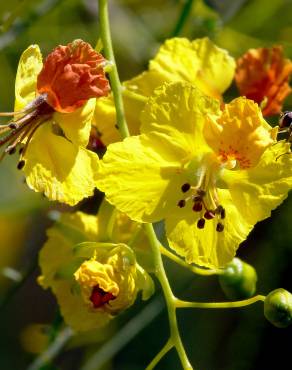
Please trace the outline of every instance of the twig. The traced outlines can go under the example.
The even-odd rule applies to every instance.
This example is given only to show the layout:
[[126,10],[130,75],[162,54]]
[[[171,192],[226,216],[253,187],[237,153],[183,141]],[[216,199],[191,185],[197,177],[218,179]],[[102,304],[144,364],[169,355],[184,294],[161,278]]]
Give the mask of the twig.
[[48,347],[46,351],[42,352],[33,362],[27,369],[28,370],[38,370],[43,366],[49,362],[51,362],[61,351],[65,345],[73,335],[74,334],[73,330],[69,327],[65,327],[58,335],[52,344]]
[[132,319],[122,328],[117,332],[117,334],[101,347],[98,351],[93,354],[80,370],[98,370],[108,361],[124,347],[144,328],[156,317],[160,314],[164,306],[163,302],[162,297],[157,297],[150,303],[137,315]]
[[181,32],[190,14],[194,0],[186,0],[178,19],[173,31],[171,34],[171,37],[175,37],[179,35]]

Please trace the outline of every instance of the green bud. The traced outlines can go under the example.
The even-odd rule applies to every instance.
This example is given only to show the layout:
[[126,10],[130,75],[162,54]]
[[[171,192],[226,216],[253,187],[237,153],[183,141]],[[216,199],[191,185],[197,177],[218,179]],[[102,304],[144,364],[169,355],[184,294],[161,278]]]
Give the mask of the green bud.
[[227,298],[232,299],[245,299],[251,297],[255,293],[256,289],[257,276],[256,271],[252,266],[242,261],[238,258],[234,258],[226,267],[221,275],[219,275],[219,280],[221,287],[225,294]]
[[267,320],[271,322],[275,326],[279,328],[284,328],[288,326],[292,323],[292,294],[285,289],[279,288],[269,293],[266,298],[264,302],[264,314]]

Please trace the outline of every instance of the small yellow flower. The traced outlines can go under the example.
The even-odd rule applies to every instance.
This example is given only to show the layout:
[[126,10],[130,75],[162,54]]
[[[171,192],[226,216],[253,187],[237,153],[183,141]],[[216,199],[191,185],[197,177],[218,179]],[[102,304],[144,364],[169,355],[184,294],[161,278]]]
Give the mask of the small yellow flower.
[[[189,82],[200,89],[204,94],[221,100],[224,92],[229,86],[233,79],[235,71],[235,61],[225,50],[218,47],[207,38],[198,39],[191,41],[185,38],[174,38],[166,41],[160,48],[154,59],[150,61],[148,70],[133,78],[124,83],[124,89],[129,92],[124,94],[124,103],[126,116],[130,131],[133,136],[140,133],[140,125],[139,116],[145,104],[145,98],[147,98],[153,93],[154,89],[166,82],[184,81]],[[101,135],[102,142],[107,145],[113,142],[120,141],[120,136],[116,126],[115,108],[113,103],[112,96],[108,96],[97,100],[94,117],[95,123]],[[142,96],[141,100],[131,97],[131,93],[135,93],[137,97]]]
[[51,288],[56,297],[65,321],[76,331],[87,331],[105,325],[113,316],[133,304],[139,291],[142,291],[142,298],[147,299],[152,294],[153,288],[152,280],[147,273],[137,262],[133,250],[124,244],[110,243],[99,243],[98,218],[81,212],[73,214],[63,214],[58,222],[48,230],[48,239],[40,253],[39,261],[42,273],[38,280],[44,288]]
[[138,290],[142,287],[137,284],[138,280],[139,270],[136,265],[135,257],[131,249],[125,245],[121,244],[106,253],[102,249],[100,254],[99,251],[100,248],[96,247],[96,253],[93,258],[82,263],[78,270],[74,274],[75,278],[81,288],[81,293],[85,303],[90,309],[94,310],[99,308],[110,314],[116,314],[122,310],[124,310],[133,304],[136,298]]
[[135,221],[144,222],[154,222],[165,219],[166,231],[170,247],[186,258],[187,262],[213,268],[222,267],[232,260],[239,245],[246,237],[257,222],[270,216],[270,212],[283,201],[292,185],[292,176],[291,155],[279,156],[289,151],[289,144],[282,142],[275,144],[276,130],[271,128],[263,118],[260,110],[256,103],[242,97],[235,99],[221,111],[219,101],[203,95],[198,89],[187,83],[178,82],[163,85],[154,92],[141,115],[141,135],[127,138],[123,142],[111,144],[101,162],[98,176],[97,187],[105,192],[107,200]]

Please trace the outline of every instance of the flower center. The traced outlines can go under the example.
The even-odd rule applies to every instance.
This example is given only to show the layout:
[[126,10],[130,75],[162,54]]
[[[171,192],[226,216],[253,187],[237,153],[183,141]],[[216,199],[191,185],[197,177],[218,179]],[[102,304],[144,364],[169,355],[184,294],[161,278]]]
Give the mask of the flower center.
[[106,292],[97,285],[95,286],[94,286],[91,293],[90,300],[93,304],[94,308],[99,308],[103,306],[103,305],[116,298],[112,293]]
[[21,146],[20,151],[21,157],[17,167],[18,169],[22,169],[26,162],[22,159],[33,136],[37,129],[46,121],[51,117],[55,110],[47,103],[47,98],[46,94],[40,95],[26,106],[22,111],[5,113],[0,113],[0,116],[13,116],[12,120],[5,125],[0,126],[0,147],[6,145],[6,147],[0,156],[0,162],[6,154],[14,154],[18,146]]
[[103,143],[101,139],[101,135],[99,131],[98,131],[96,127],[92,126],[91,129],[89,141],[87,146],[87,150],[88,149],[96,153],[104,153],[106,148],[105,144]]
[[[182,184],[181,191],[185,196],[183,199],[179,200],[177,206],[181,208],[185,207],[188,202],[192,202],[192,209],[194,212],[199,214],[199,218],[197,222],[197,227],[202,230],[205,226],[205,222],[209,220],[214,220],[217,222],[216,227],[216,232],[221,232],[225,229],[223,224],[226,214],[224,207],[220,204],[216,184],[218,172],[220,168],[220,164],[211,156],[207,156],[206,159],[201,166],[199,172],[199,178],[197,183],[194,187],[189,183]],[[192,162],[189,166],[192,167]]]

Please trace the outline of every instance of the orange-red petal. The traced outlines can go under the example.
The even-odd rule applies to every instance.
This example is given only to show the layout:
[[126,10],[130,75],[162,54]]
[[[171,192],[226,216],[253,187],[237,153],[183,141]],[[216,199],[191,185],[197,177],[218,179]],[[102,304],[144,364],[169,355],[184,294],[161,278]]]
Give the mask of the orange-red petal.
[[105,75],[104,68],[105,60],[102,55],[98,53],[87,43],[81,40],[76,40],[66,46],[60,45],[51,52],[46,59],[42,69],[38,76],[37,83],[37,89],[40,94],[47,93],[47,101],[57,112],[73,112],[91,98],[105,96],[110,89],[109,83]]
[[263,102],[263,115],[267,116],[280,113],[285,98],[290,94],[291,90],[289,83],[289,78],[292,72],[292,63],[289,59],[285,59],[283,55],[283,51],[281,46],[275,46],[271,48],[265,48],[251,49],[245,54],[237,60],[237,65],[235,79],[241,95],[253,100],[259,104]]

